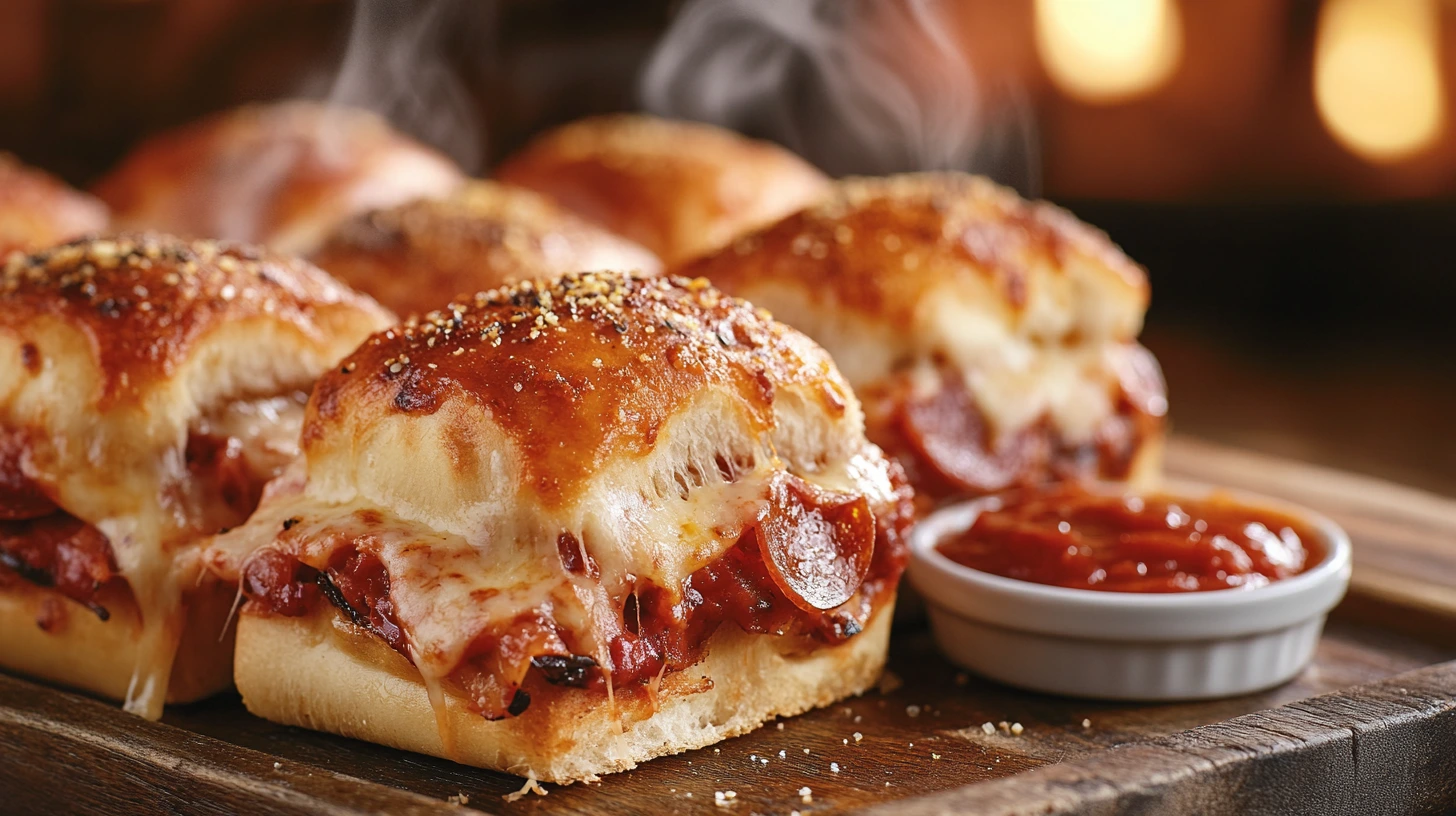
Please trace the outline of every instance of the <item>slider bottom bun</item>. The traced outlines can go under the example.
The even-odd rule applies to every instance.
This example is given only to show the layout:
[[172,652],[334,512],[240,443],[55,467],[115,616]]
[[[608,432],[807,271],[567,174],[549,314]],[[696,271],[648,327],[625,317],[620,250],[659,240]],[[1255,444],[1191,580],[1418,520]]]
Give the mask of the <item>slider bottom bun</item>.
[[[44,681],[78,689],[119,701],[125,698],[136,666],[136,644],[140,631],[140,618],[134,601],[125,589],[108,597],[105,590],[98,601],[110,611],[110,620],[102,621],[92,611],[50,589],[16,579],[0,585],[0,667]],[[231,687],[233,640],[231,629],[223,634],[235,596],[235,588],[209,579],[186,595],[185,627],[169,681],[166,703],[185,703],[202,699]]]
[[794,654],[804,641],[747,633],[727,623],[709,639],[705,659],[690,668],[663,676],[655,714],[647,689],[615,690],[615,718],[603,692],[550,685],[532,671],[525,686],[532,703],[520,716],[491,722],[468,709],[464,701],[447,693],[447,727],[453,733],[455,751],[447,752],[424,684],[414,666],[373,635],[359,631],[331,608],[301,619],[244,611],[238,625],[235,678],[249,712],[272,721],[314,729],[556,783],[590,780],[601,774],[631,769],[644,760],[706,746],[753,730],[775,716],[791,716],[866,691],[878,681],[886,658],[893,602],[880,609],[861,633],[841,645]]

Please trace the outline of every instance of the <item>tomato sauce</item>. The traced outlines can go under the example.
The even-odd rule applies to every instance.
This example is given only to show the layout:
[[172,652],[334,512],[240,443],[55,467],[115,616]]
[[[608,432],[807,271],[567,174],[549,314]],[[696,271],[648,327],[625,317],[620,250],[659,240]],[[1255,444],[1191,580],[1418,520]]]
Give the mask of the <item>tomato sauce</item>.
[[1134,496],[1100,495],[1075,486],[1066,485],[1012,494],[1000,508],[981,513],[970,528],[937,544],[937,551],[959,564],[996,575],[1052,586],[1119,592],[1170,593],[1257,587],[1298,574],[1323,559],[1316,534],[1297,519],[1269,510],[1251,507],[1218,495],[1197,501],[1158,495]]
[[[749,632],[808,636],[830,645],[857,635],[894,590],[908,556],[905,540],[913,515],[911,494],[898,467],[891,473],[898,492],[894,506],[876,518],[861,496],[849,501],[789,475],[771,488],[768,514],[719,559],[691,574],[675,595],[645,581],[627,600],[622,613],[622,630],[606,645],[613,664],[610,680],[618,687],[647,682],[667,671],[679,671],[701,660],[704,642],[725,622]],[[266,547],[250,558],[242,573],[242,589],[249,598],[275,614],[301,617],[325,599],[408,658],[407,637],[394,618],[387,573],[378,559],[346,546],[337,553],[326,570],[315,570],[283,552]],[[523,713],[531,698],[520,687],[528,670],[535,669],[551,684],[591,688],[604,686],[605,675],[592,657],[574,653],[552,619],[530,612],[509,623],[478,634],[452,681],[465,693],[475,711],[490,720]],[[597,567],[573,537],[566,533],[556,542],[564,570],[595,575]]]

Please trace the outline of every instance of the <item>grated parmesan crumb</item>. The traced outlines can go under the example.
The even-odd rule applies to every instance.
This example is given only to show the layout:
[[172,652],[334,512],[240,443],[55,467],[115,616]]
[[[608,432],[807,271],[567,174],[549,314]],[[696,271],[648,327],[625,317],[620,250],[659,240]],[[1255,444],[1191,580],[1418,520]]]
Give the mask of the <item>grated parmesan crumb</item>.
[[513,803],[524,797],[528,793],[534,793],[542,797],[548,794],[547,790],[541,787],[533,771],[528,771],[528,775],[525,783],[521,789],[504,795],[502,798],[507,802]]
[[981,727],[984,733],[989,736],[996,734],[996,726],[989,722],[985,722]]

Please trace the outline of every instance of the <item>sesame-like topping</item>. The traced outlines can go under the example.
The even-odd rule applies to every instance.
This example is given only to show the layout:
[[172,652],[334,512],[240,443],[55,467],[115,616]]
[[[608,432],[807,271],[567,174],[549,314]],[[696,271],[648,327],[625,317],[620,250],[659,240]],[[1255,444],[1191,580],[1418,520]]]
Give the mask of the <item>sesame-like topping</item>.
[[376,304],[347,289],[308,263],[239,243],[181,239],[152,232],[78,240],[30,254],[11,254],[0,273],[0,327],[22,327],[43,316],[56,316],[91,338],[109,395],[136,391],[155,378],[166,376],[204,334],[221,324],[238,320],[263,319],[290,324],[309,342],[329,343],[331,334],[314,321],[320,309],[338,307],[354,313],[358,334],[384,322],[388,316]]
[[[759,328],[772,325],[770,316],[738,300],[724,297],[703,280],[658,278],[632,273],[604,272],[578,272],[553,281],[526,281],[473,295],[442,310],[414,317],[371,342],[403,341],[391,346],[407,350],[436,349],[455,356],[475,347],[529,344],[550,334],[574,331],[588,324],[606,340],[628,344],[648,341],[665,331],[726,347],[744,340],[721,335],[722,328],[709,329],[704,313],[726,307],[752,313]],[[407,352],[384,359],[384,368],[397,374],[410,363]],[[635,359],[646,364],[656,358],[646,349],[634,353]],[[602,368],[602,357],[592,357],[592,367]],[[637,328],[628,337],[628,322]]]
[[565,500],[611,457],[655,447],[661,429],[682,409],[709,390],[734,403],[745,433],[767,432],[776,424],[775,396],[790,388],[816,403],[830,422],[844,416],[851,399],[846,385],[824,351],[758,309],[699,280],[607,271],[570,273],[556,280],[527,281],[461,298],[443,309],[410,319],[365,341],[346,361],[368,375],[345,378],[337,369],[322,378],[314,394],[319,405],[338,406],[339,413],[319,412],[319,423],[351,416],[363,424],[401,412],[427,415],[453,404],[483,409],[518,446],[531,478],[538,480],[547,501]]

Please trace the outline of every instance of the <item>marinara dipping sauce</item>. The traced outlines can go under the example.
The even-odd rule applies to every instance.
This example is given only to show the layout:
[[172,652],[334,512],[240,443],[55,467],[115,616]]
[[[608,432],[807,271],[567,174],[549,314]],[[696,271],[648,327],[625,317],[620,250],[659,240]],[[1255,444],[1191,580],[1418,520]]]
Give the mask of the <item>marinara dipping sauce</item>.
[[1315,533],[1291,517],[1214,495],[1198,501],[1155,495],[1102,495],[1077,486],[1065,485],[1007,494],[999,506],[982,511],[970,528],[935,545],[941,554],[962,565],[995,575],[1053,586],[1118,592],[1169,593],[1256,587],[1299,574],[1324,559]]

